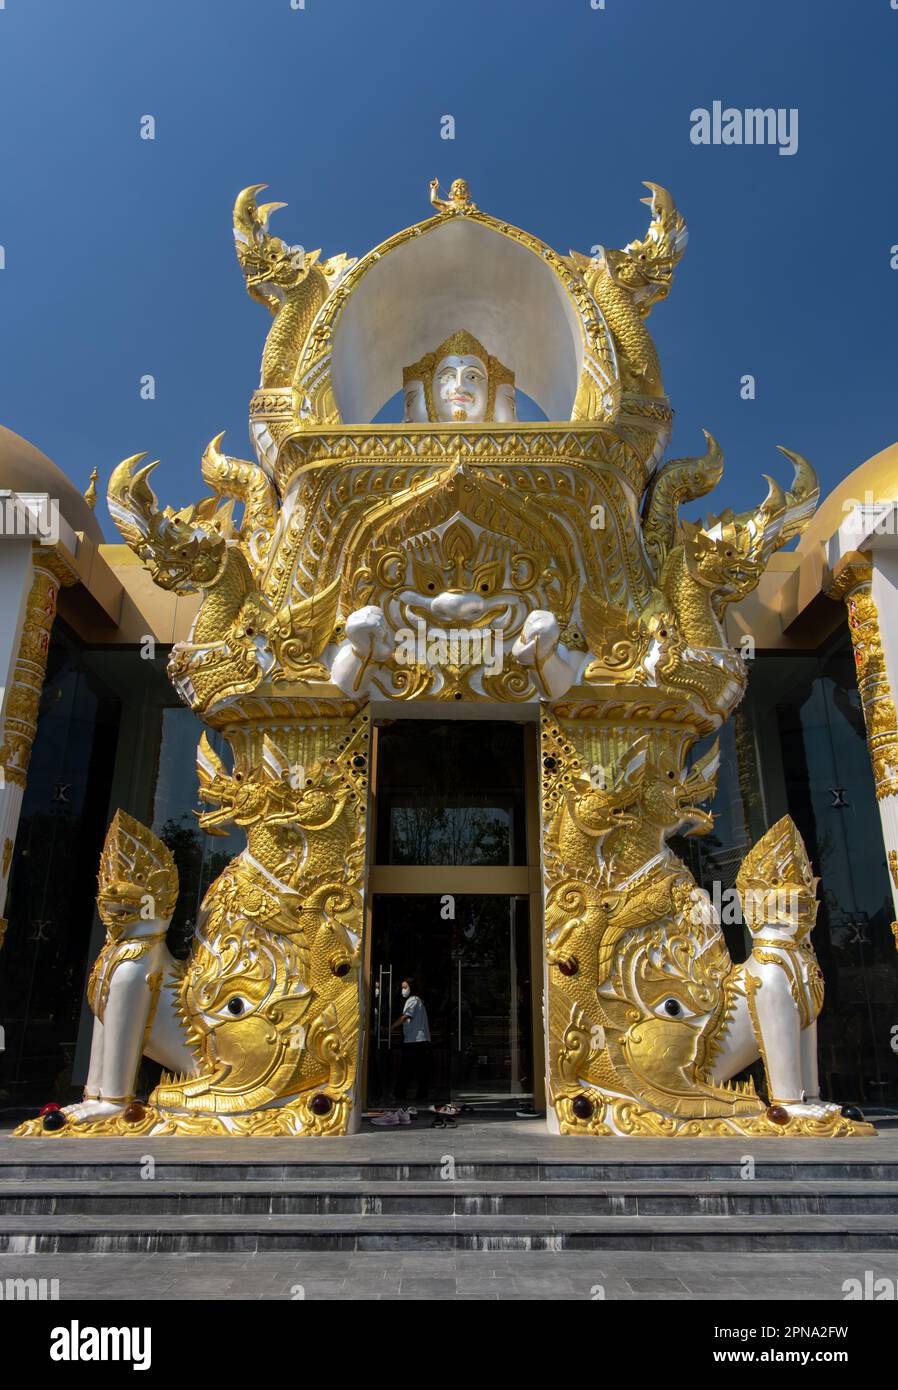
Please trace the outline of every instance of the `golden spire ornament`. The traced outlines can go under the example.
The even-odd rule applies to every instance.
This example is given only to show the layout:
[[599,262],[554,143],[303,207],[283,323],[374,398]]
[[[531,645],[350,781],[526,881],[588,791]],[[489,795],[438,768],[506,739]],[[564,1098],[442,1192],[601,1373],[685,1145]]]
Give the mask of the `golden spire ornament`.
[[88,486],[84,493],[85,499],[91,510],[95,510],[97,499],[97,492],[98,470],[95,465],[91,472]]
[[477,210],[475,205],[471,199],[469,185],[465,179],[455,179],[449,189],[448,199],[443,199],[440,195],[440,187],[438,178],[430,181],[430,203],[440,212],[472,212]]

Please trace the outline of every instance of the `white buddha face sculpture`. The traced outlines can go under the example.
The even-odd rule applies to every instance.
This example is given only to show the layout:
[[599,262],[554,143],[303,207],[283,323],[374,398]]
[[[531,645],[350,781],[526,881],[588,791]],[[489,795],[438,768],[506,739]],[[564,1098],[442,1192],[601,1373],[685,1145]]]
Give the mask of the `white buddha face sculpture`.
[[437,364],[433,379],[433,395],[437,418],[442,421],[458,421],[481,422],[486,419],[489,380],[487,365],[476,355],[448,355]]
[[487,421],[510,422],[516,420],[514,374],[487,351],[483,345],[465,330],[459,330],[403,373],[405,414],[406,423],[479,423]]

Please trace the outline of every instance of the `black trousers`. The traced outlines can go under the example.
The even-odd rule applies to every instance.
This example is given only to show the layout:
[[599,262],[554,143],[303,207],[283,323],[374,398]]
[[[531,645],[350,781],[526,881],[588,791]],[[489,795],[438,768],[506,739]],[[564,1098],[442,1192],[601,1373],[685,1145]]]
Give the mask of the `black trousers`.
[[424,1042],[403,1042],[401,1051],[399,1072],[396,1087],[396,1100],[406,1100],[409,1081],[413,1079],[416,1083],[416,1100],[421,1101],[427,1099],[430,1074],[431,1044]]

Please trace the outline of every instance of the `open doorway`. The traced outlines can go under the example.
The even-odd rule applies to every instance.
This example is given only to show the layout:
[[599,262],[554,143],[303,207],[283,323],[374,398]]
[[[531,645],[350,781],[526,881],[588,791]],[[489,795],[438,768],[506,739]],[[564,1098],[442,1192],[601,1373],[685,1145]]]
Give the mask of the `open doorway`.
[[[389,895],[374,899],[373,922],[368,1094],[370,1104],[385,1103],[394,1099],[456,1101],[481,1107],[514,1108],[533,1101],[529,903],[526,897],[491,895],[456,895],[448,905],[443,895]],[[425,1006],[431,1038],[425,1071],[425,1093],[401,1095],[402,1030],[391,1027],[403,1012],[402,983],[406,979]]]
[[[374,731],[372,859],[368,880],[369,909],[366,958],[366,1102],[371,1107],[401,1101],[457,1101],[484,1109],[508,1110],[543,1104],[543,1075],[534,1058],[542,1055],[540,914],[537,868],[539,861],[536,780],[537,731],[533,722],[451,718],[384,721]],[[426,1010],[431,1042],[421,1051],[407,1052],[403,1069],[403,1029],[394,1027],[403,1012],[402,981],[409,980]],[[540,973],[539,985],[534,989],[533,969]]]

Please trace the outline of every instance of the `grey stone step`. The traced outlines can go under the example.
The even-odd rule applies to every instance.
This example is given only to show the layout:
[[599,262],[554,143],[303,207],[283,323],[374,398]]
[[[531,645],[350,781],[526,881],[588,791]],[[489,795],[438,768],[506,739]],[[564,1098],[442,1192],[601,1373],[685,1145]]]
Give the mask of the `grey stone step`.
[[637,1183],[545,1182],[476,1182],[408,1183],[360,1182],[294,1183],[197,1181],[191,1184],[156,1180],[143,1182],[47,1181],[42,1183],[0,1180],[0,1213],[6,1217],[40,1215],[128,1216],[229,1215],[376,1215],[431,1214],[483,1216],[530,1215],[598,1216],[733,1215],[824,1215],[877,1214],[898,1215],[898,1183],[879,1182],[773,1183],[754,1181],[698,1184],[676,1180]]
[[[235,1151],[233,1158],[198,1160],[159,1157],[159,1143],[134,1143],[134,1157],[110,1159],[104,1156],[105,1141],[78,1144],[79,1154],[46,1160],[33,1151],[44,1148],[44,1141],[15,1141],[18,1152],[14,1160],[0,1159],[0,1181],[42,1182],[46,1180],[132,1182],[139,1176],[147,1154],[155,1156],[155,1181],[244,1183],[249,1182],[423,1182],[444,1183],[445,1157],[453,1157],[457,1180],[496,1182],[654,1182],[674,1179],[695,1184],[740,1181],[747,1146],[730,1160],[681,1160],[673,1152],[668,1161],[627,1159],[608,1161],[472,1157],[452,1131],[446,1131],[440,1155],[407,1161],[345,1158],[327,1159],[319,1150],[339,1141],[293,1141],[294,1147],[306,1145],[317,1150],[315,1157],[286,1161],[244,1160],[238,1151],[247,1141],[229,1140]],[[801,1183],[874,1181],[898,1183],[898,1161],[874,1162],[868,1158],[804,1160],[767,1158],[757,1145],[749,1151],[754,1161],[754,1181]],[[587,1147],[590,1141],[570,1140],[567,1147]],[[618,1141],[639,1146],[642,1141]],[[181,1145],[192,1145],[194,1141],[180,1140]],[[874,1150],[877,1141],[867,1141]]]
[[886,1215],[786,1216],[514,1216],[406,1215],[398,1216],[208,1216],[180,1215],[172,1229],[160,1229],[158,1218],[147,1216],[93,1218],[88,1224],[81,1216],[0,1217],[0,1252],[23,1255],[57,1252],[106,1252],[301,1251],[457,1250],[478,1252],[512,1250],[706,1250],[777,1251],[828,1250],[849,1251],[898,1250],[898,1218]]

